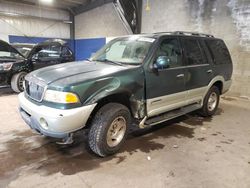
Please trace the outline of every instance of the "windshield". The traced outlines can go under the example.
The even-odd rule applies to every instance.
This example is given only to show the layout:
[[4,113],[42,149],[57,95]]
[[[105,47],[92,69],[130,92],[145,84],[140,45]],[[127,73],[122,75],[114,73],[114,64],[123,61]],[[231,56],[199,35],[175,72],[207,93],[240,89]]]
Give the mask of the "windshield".
[[147,55],[148,52],[151,46],[155,39],[154,38],[133,36],[131,37],[115,39],[111,41],[107,44],[92,57],[91,60],[96,61],[109,61],[118,62],[124,64],[128,64],[135,65],[142,64],[143,61]]
[[32,47],[25,47],[19,46],[15,46],[15,47],[23,56],[27,57],[29,53],[32,49]]

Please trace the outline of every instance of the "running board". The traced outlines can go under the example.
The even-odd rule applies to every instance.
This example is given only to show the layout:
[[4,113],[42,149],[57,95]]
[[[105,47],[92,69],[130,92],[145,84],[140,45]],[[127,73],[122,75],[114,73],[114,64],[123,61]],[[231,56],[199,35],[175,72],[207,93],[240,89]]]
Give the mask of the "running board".
[[144,128],[158,124],[169,120],[180,116],[196,110],[201,108],[201,105],[199,104],[192,104],[178,109],[167,112],[160,115],[148,118],[149,117],[144,117],[144,119],[140,122],[139,126],[140,128]]

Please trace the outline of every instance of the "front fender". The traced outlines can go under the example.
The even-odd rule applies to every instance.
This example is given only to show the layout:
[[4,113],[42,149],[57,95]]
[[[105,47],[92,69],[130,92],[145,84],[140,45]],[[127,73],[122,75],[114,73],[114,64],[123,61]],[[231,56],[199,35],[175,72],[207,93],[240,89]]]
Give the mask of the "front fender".
[[123,101],[120,102],[124,102],[128,101],[134,117],[139,118],[144,116],[145,112],[145,104],[144,97],[143,82],[142,81],[134,80],[133,78],[125,77],[128,79],[116,77],[110,77],[108,78],[100,79],[91,84],[90,87],[86,90],[84,95],[89,97],[88,98],[84,100],[83,104],[86,105],[97,103],[101,100],[108,97],[112,97],[114,95],[122,96],[127,98],[119,98]]
[[85,105],[95,103],[99,100],[105,97],[113,94],[118,92],[120,88],[121,83],[119,79],[111,77],[106,78],[100,79],[96,81],[92,84],[85,93],[88,97],[84,102]]

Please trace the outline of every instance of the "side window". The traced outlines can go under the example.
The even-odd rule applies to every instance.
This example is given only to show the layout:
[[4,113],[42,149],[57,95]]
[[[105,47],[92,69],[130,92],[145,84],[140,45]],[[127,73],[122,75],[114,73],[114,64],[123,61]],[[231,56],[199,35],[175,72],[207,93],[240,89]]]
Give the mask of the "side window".
[[43,46],[40,46],[35,49],[36,53],[34,54],[32,58],[42,60],[40,61],[45,61],[53,59],[56,59],[60,57],[61,49],[62,48],[58,45],[54,45],[50,46],[51,45],[47,45]]
[[48,56],[52,58],[59,58],[60,56],[61,50],[61,46],[59,45],[52,45],[50,49],[50,51],[48,51]]
[[194,65],[205,64],[206,62],[206,61],[199,45],[198,40],[194,39],[189,39],[185,38],[187,39],[183,39],[183,43],[184,49],[187,59],[187,60],[188,65]]
[[182,66],[182,59],[180,47],[179,43],[177,38],[167,38],[169,39],[165,39],[161,42],[159,47],[157,51],[157,57],[158,57],[162,56],[167,58],[169,62],[169,64],[168,68],[172,68]]
[[35,56],[39,59],[42,60],[49,57],[48,51],[49,52],[50,51],[50,47],[48,46],[43,46],[36,49],[37,50],[37,54],[33,55]]
[[206,40],[206,43],[212,55],[215,64],[227,64],[231,63],[231,58],[228,50],[226,46],[223,41],[219,40]]
[[62,49],[62,56],[65,56],[63,57],[67,56],[67,57],[72,55],[72,52],[67,48],[69,47],[63,46]]

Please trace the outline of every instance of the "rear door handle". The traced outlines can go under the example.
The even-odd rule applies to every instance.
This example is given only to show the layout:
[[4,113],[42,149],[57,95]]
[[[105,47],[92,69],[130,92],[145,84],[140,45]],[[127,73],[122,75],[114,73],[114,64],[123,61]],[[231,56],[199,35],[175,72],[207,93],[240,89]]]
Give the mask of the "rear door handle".
[[211,70],[207,70],[207,73],[211,73],[214,72],[210,69]]
[[175,77],[179,78],[183,78],[184,76],[184,74],[180,74]]

